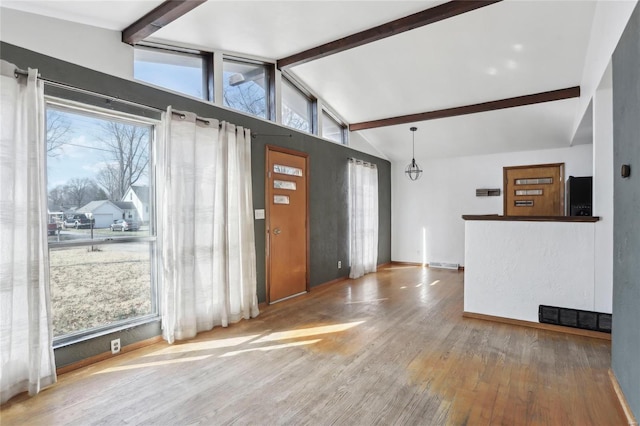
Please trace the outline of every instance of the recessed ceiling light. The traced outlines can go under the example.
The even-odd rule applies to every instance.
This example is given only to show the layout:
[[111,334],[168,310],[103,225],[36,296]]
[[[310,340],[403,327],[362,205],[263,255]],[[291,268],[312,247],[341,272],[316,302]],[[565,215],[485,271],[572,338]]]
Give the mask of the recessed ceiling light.
[[497,74],[498,72],[498,71],[495,67],[491,67],[486,70],[486,72],[487,74],[492,75],[492,76]]
[[523,44],[517,43],[515,44],[513,44],[512,47],[514,51],[519,52],[523,50]]

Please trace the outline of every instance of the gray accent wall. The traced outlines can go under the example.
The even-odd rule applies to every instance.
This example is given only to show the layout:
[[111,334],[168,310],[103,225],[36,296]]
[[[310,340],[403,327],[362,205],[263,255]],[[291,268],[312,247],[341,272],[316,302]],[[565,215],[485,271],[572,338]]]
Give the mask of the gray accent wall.
[[[628,403],[636,418],[640,420],[640,6],[636,5],[635,9],[613,55],[612,69],[613,77],[614,170],[614,249],[612,351],[612,368],[626,397]],[[631,164],[631,175],[627,178],[621,178],[620,169],[623,164]]]
[[[377,164],[379,176],[379,231],[378,264],[391,262],[391,193],[390,162],[320,138],[204,102],[175,94],[132,81],[108,75],[6,43],[0,42],[0,58],[13,63],[22,69],[37,68],[43,78],[99,93],[164,110],[170,105],[176,110],[192,111],[200,116],[224,120],[248,128],[258,136],[252,140],[252,180],[254,209],[265,208],[264,180],[265,170],[265,148],[267,144],[289,148],[309,154],[310,212],[310,287],[339,278],[348,276],[348,189],[347,168],[348,158],[353,157]],[[141,327],[136,327],[56,350],[56,360],[59,367],[108,351],[110,339],[121,337],[123,346],[156,336],[160,334],[159,322]],[[260,302],[265,301],[265,220],[255,220],[258,297]],[[337,268],[338,260],[342,261],[342,269]],[[109,106],[102,100],[100,106]]]

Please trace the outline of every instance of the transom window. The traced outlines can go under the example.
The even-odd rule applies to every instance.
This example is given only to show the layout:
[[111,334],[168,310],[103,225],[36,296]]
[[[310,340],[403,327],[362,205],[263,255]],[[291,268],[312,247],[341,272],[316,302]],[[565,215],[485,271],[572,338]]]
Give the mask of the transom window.
[[209,71],[211,67],[212,55],[199,52],[184,52],[145,46],[136,46],[134,50],[134,78],[165,88],[206,100],[212,100],[212,85]]
[[[213,73],[213,53],[205,52],[174,46],[159,45],[145,42],[134,47],[134,78],[143,81],[178,92],[209,101],[214,102],[214,87],[222,87],[222,105],[259,118],[275,121],[275,93],[273,87],[274,65],[250,59],[222,55],[222,75]],[[279,87],[282,115],[280,124],[305,132],[318,135],[338,143],[347,144],[347,126],[334,114],[324,109],[320,112],[316,107],[316,101],[301,84],[295,83],[283,74],[282,83]]]
[[46,114],[47,136],[47,182],[49,218],[47,227],[50,257],[50,279],[54,338],[57,345],[144,319],[157,317],[155,270],[155,237],[153,191],[154,185],[153,166],[153,144],[155,131],[153,122],[95,109],[83,109],[63,101],[49,99]]
[[313,116],[314,104],[313,100],[287,79],[283,77],[281,86],[282,94],[282,124],[284,125],[304,132],[313,133]]
[[266,65],[257,63],[245,62],[240,60],[225,58],[223,62],[223,99],[224,105],[249,114],[266,119],[270,118],[269,103],[270,82],[268,69]]
[[342,144],[346,144],[346,125],[343,124],[330,113],[323,109],[322,114],[322,137],[326,138],[338,143]]

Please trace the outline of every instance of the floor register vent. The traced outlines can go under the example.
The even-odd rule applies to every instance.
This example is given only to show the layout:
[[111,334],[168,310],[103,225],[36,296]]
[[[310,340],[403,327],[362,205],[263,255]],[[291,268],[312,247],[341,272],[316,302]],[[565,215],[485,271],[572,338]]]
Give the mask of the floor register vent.
[[450,269],[454,270],[458,270],[459,268],[459,264],[457,263],[436,262],[429,262],[428,266],[431,268]]
[[539,305],[539,322],[583,329],[602,332],[611,333],[611,327],[612,319],[611,314],[557,307],[543,305]]

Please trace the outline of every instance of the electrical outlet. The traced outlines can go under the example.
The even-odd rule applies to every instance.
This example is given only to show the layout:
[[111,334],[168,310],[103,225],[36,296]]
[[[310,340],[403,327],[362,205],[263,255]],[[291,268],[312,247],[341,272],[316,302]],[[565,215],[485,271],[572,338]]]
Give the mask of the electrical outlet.
[[111,341],[111,352],[112,354],[116,354],[120,352],[121,348],[120,340],[119,338]]
[[341,269],[341,265],[342,265],[341,261],[338,261],[337,264],[338,269]]

